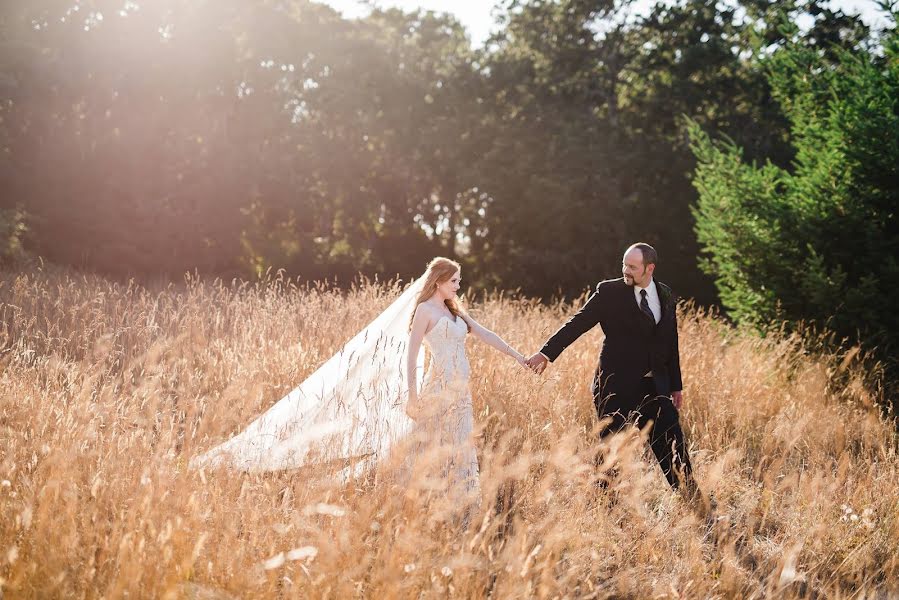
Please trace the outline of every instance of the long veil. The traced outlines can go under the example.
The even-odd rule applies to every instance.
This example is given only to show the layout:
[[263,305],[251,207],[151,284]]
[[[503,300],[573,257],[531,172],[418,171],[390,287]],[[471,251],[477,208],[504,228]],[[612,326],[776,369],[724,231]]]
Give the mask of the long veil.
[[[384,311],[298,386],[234,437],[191,460],[192,468],[225,466],[243,471],[268,471],[298,468],[306,464],[342,460],[349,464],[349,470],[384,456],[391,446],[411,430],[413,423],[404,412],[408,394],[405,369],[409,322],[424,281],[419,277]],[[417,359],[419,386],[424,362],[422,348]]]

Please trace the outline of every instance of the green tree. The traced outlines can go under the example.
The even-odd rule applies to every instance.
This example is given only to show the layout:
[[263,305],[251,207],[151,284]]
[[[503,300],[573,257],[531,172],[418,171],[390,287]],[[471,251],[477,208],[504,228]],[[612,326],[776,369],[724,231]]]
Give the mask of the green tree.
[[788,123],[772,96],[762,60],[786,40],[780,25],[804,12],[812,15],[811,28],[798,36],[802,44],[825,49],[835,39],[852,48],[869,33],[855,17],[823,9],[815,1],[801,6],[752,0],[731,4],[702,0],[657,4],[644,18],[630,18],[630,3],[587,0],[533,0],[508,2],[502,30],[494,37],[484,58],[488,109],[485,126],[493,138],[483,164],[482,186],[490,199],[485,228],[489,233],[476,247],[485,259],[483,266],[499,281],[518,286],[530,293],[579,292],[591,278],[615,276],[623,247],[637,239],[654,242],[662,253],[664,277],[682,293],[711,303],[715,294],[711,280],[696,268],[695,257],[699,250],[690,209],[696,193],[689,180],[696,162],[688,146],[684,117],[692,119],[714,134],[732,137],[753,157],[767,156],[780,165],[789,165]]
[[628,53],[624,22],[602,30],[601,23],[614,21],[620,10],[614,2],[562,1],[510,2],[502,30],[490,44],[491,51],[484,56],[485,100],[489,111],[484,124],[492,139],[482,164],[481,186],[490,199],[485,216],[485,234],[473,247],[484,260],[480,268],[484,278],[534,294],[579,293],[593,279],[614,274],[621,254],[626,222],[622,217],[622,201],[628,193],[623,180],[623,157],[617,102],[620,74]]
[[[692,232],[693,222],[690,209],[696,198],[690,178],[696,161],[688,145],[685,117],[701,125],[711,135],[729,137],[742,147],[748,161],[765,158],[777,165],[787,166],[793,158],[793,149],[788,142],[789,124],[772,94],[765,67],[765,58],[791,38],[801,46],[829,52],[836,48],[854,48],[868,40],[869,31],[856,16],[828,9],[816,0],[803,3],[750,0],[722,4],[713,0],[683,0],[672,3],[659,3],[634,27],[632,43],[636,51],[625,72],[628,84],[622,88],[622,109],[632,150],[630,171],[635,192],[629,222],[645,224],[638,236],[656,240],[666,260],[665,273],[674,273],[679,288],[707,302],[713,298],[710,280],[700,275],[694,267],[699,244]],[[811,21],[806,31],[784,32],[783,24],[794,22],[804,15]]]
[[28,230],[26,220],[26,215],[23,211],[14,209],[12,210],[0,208],[0,264],[10,263],[22,258],[24,255],[24,239]]
[[694,181],[700,197],[695,211],[698,238],[707,256],[703,268],[715,278],[723,304],[737,320],[765,327],[809,321],[832,329],[841,337],[879,347],[882,356],[889,357],[899,342],[899,317],[891,300],[892,288],[899,273],[899,225],[895,210],[899,203],[899,36],[895,27],[884,35],[882,52],[868,48],[822,50],[811,45],[789,44],[772,55],[769,75],[774,94],[789,119],[795,159],[789,169],[772,163],[747,163],[734,141],[713,141],[695,122],[691,129],[692,147],[698,161]]
[[[160,0],[156,2],[8,0],[0,11],[0,141],[0,210],[24,209],[28,215],[27,248],[51,260],[109,273],[180,276],[187,269],[227,276],[284,268],[292,275],[348,280],[358,273],[418,273],[429,256],[447,254],[465,262],[468,282],[521,289],[529,294],[579,293],[593,279],[615,275],[623,246],[639,238],[655,242],[663,255],[665,278],[684,294],[711,301],[707,279],[692,262],[698,247],[688,206],[696,199],[688,178],[695,161],[686,144],[682,116],[693,118],[713,135],[730,135],[752,158],[764,156],[785,167],[792,157],[787,125],[761,67],[762,59],[785,40],[774,1],[745,0],[736,8],[706,0],[687,0],[655,7],[645,19],[630,19],[628,0],[516,0],[505,2],[500,31],[483,49],[473,49],[460,23],[440,13],[375,10],[364,19],[346,20],[329,7],[306,0]],[[804,11],[814,15],[812,28],[798,40],[832,62],[834,41],[852,48],[868,35],[854,18],[812,4],[787,7],[789,17]]]
[[165,0],[148,4],[99,0],[89,4],[12,0],[0,12],[4,55],[0,131],[6,160],[0,166],[4,190],[0,206],[12,210],[18,201],[31,216],[33,250],[53,261],[116,274],[169,274],[177,277],[186,270],[229,275],[285,267],[294,275],[348,280],[360,271],[387,273],[419,271],[430,254],[455,253],[458,236],[478,218],[478,206],[472,204],[472,145],[479,120],[474,91],[479,79],[463,29],[448,16],[378,10],[362,21],[347,21],[327,6],[309,2]]

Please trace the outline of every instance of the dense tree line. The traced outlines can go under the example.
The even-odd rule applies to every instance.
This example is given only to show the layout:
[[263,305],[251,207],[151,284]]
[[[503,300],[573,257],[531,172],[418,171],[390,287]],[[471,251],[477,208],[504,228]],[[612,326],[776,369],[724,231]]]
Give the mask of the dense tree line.
[[[432,254],[451,255],[465,262],[468,282],[523,290],[534,295],[577,294],[596,279],[616,275],[623,246],[637,239],[654,242],[662,254],[662,273],[681,293],[707,302],[716,298],[711,277],[700,270],[692,206],[698,196],[689,179],[696,164],[686,132],[687,118],[713,137],[733,139],[748,161],[766,159],[785,169],[797,158],[790,118],[775,97],[766,69],[770,57],[786,46],[805,48],[826,60],[875,47],[878,40],[859,19],[814,0],[801,4],[751,0],[726,5],[713,0],[682,0],[635,19],[628,0],[514,0],[501,5],[499,32],[482,48],[472,48],[461,24],[444,15],[378,10],[361,20],[346,20],[326,6],[302,0],[161,0],[156,2],[7,0],[0,9],[0,143],[2,147],[0,211],[3,257],[25,249],[49,260],[120,276],[178,276],[186,270],[226,276],[251,276],[276,267],[300,277],[350,279],[356,273],[412,276]],[[802,15],[811,23],[801,30],[783,26]]]
[[[864,343],[885,365],[895,393],[899,387],[899,316],[892,287],[899,276],[899,89],[899,28],[890,30],[877,48],[833,49],[826,52],[791,42],[766,61],[773,95],[789,121],[794,160],[787,168],[770,161],[747,162],[736,141],[723,139],[715,141],[697,125],[692,128],[693,148],[698,160],[695,182],[699,195],[696,211],[698,238],[707,257],[704,268],[715,277],[723,304],[735,318],[764,330],[772,326],[793,329],[810,324],[832,331],[839,343]],[[893,396],[894,407],[899,409],[899,396]]]

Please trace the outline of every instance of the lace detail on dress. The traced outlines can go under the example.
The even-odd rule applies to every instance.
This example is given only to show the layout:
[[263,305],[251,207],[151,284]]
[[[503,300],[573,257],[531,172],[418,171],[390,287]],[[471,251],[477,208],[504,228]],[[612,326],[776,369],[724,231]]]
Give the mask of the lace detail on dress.
[[465,351],[465,340],[467,333],[467,325],[463,319],[443,317],[424,337],[424,342],[430,353],[431,360],[424,377],[419,399],[423,417],[418,424],[427,443],[436,444],[450,452],[447,459],[443,461],[440,475],[447,480],[451,495],[459,495],[474,503],[478,503],[479,471],[476,451],[472,440],[473,424],[473,409],[469,385],[470,367]]

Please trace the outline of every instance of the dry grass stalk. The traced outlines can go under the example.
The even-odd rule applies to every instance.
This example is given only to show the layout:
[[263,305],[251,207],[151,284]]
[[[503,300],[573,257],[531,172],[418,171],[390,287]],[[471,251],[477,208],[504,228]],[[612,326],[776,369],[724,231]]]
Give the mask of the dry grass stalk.
[[[393,299],[398,287],[364,284],[345,294],[322,286],[300,288],[284,280],[226,285],[195,280],[154,290],[59,272],[4,273],[0,279],[0,587],[6,596],[26,598],[161,597],[495,597],[849,597],[899,594],[899,468],[894,431],[878,418],[857,357],[811,357],[797,338],[761,339],[733,330],[703,311],[685,310],[681,316],[682,363],[687,387],[683,419],[700,483],[717,497],[721,519],[713,531],[670,491],[635,431],[614,438],[624,468],[613,494],[595,490],[596,421],[588,389],[601,332],[591,332],[538,379],[482,345],[469,345],[482,471],[483,507],[467,527],[460,527],[452,506],[422,473],[400,482],[387,468],[354,485],[316,484],[326,466],[267,476],[193,472],[185,468],[187,458],[232,434],[303,379]],[[524,351],[534,349],[572,310],[568,307],[492,295],[470,307],[480,320]]]

